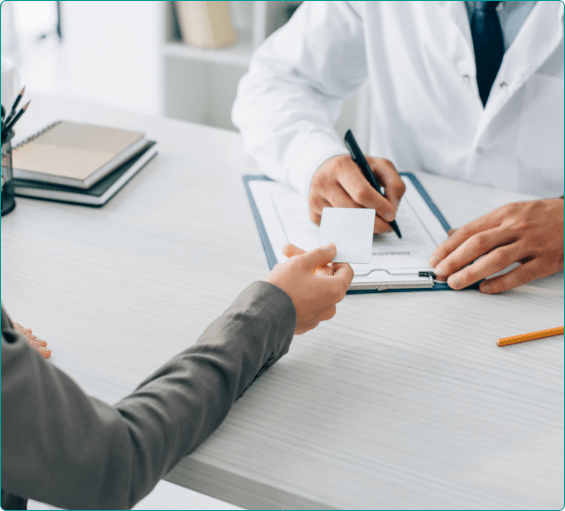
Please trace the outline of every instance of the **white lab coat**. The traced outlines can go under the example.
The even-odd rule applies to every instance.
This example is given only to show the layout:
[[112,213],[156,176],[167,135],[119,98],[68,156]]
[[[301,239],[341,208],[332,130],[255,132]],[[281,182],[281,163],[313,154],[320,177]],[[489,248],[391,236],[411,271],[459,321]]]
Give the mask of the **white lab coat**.
[[258,161],[263,171],[272,178],[289,183],[307,195],[314,172],[327,158],[348,152],[333,128],[343,100],[350,96],[368,79],[371,98],[369,155],[389,158],[400,171],[420,170],[499,188],[523,192],[543,197],[554,197],[563,194],[564,146],[564,72],[563,3],[551,1],[538,1],[505,55],[487,103],[484,108],[478,93],[473,45],[467,13],[463,2],[399,2],[395,1],[349,2],[304,2],[286,25],[266,40],[253,56],[249,71],[240,82],[232,119],[241,131],[247,151]]

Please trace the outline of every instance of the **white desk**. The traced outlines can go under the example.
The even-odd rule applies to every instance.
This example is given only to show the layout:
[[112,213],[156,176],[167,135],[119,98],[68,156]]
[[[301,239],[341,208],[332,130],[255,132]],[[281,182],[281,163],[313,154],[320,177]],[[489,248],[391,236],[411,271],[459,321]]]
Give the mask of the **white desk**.
[[[216,433],[168,475],[166,479],[246,508],[491,508],[549,509],[563,507],[563,336],[500,348],[494,342],[500,337],[563,325],[563,272],[502,295],[485,297],[476,291],[423,292],[349,295],[339,306],[335,319],[294,340],[290,352],[258,380],[233,409]],[[35,96],[16,134],[20,136],[59,118],[143,130],[160,144],[160,154],[101,210],[18,198],[15,211],[2,219],[2,302],[13,319],[31,328],[53,348],[52,360],[75,378],[90,394],[113,403],[128,393],[147,375],[192,342],[250,281],[263,278],[268,268],[240,175],[259,171],[244,154],[239,134],[161,118],[153,118],[88,104]],[[455,227],[504,203],[525,197],[430,176],[418,175],[450,223]]]

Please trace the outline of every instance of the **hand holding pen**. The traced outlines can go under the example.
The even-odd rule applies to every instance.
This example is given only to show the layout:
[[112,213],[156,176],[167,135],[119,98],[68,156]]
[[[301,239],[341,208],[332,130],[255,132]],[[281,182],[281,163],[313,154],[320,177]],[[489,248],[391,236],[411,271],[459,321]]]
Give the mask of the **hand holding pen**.
[[[353,160],[359,167],[365,178],[380,195],[384,197],[379,183],[374,175],[372,170],[356,141],[351,130],[347,130],[344,140]],[[391,229],[397,234],[398,238],[402,237],[395,219],[389,220]]]
[[354,208],[366,208],[375,209],[376,213],[374,228],[374,233],[381,233],[393,230],[391,222],[395,221],[396,211],[406,188],[404,182],[389,159],[364,157],[371,172],[384,187],[384,195],[371,184],[365,176],[360,167],[347,153],[327,159],[318,169],[313,176],[308,197],[310,210],[310,216],[313,222],[319,224],[321,220],[322,208],[327,207]]

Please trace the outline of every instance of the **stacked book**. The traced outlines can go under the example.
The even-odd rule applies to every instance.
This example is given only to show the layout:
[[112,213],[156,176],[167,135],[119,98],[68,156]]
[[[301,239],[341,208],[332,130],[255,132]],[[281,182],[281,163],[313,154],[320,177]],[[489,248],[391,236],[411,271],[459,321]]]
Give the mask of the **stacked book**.
[[183,41],[187,44],[203,48],[214,49],[233,45],[236,41],[236,35],[231,22],[228,1],[176,1],[174,3],[176,10],[176,16],[182,37]]
[[14,147],[12,154],[15,195],[20,196],[95,206],[102,206],[126,184],[157,152],[156,143],[146,139],[144,133],[64,121],[58,121]]

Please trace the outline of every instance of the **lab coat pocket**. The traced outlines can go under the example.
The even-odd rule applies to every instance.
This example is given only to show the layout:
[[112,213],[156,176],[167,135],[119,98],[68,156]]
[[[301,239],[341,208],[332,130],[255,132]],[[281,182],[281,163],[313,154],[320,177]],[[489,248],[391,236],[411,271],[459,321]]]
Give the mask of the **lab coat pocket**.
[[522,103],[522,107],[517,136],[517,156],[521,164],[533,170],[552,173],[557,170],[563,171],[564,149],[564,79],[540,74],[535,74],[525,83]]

